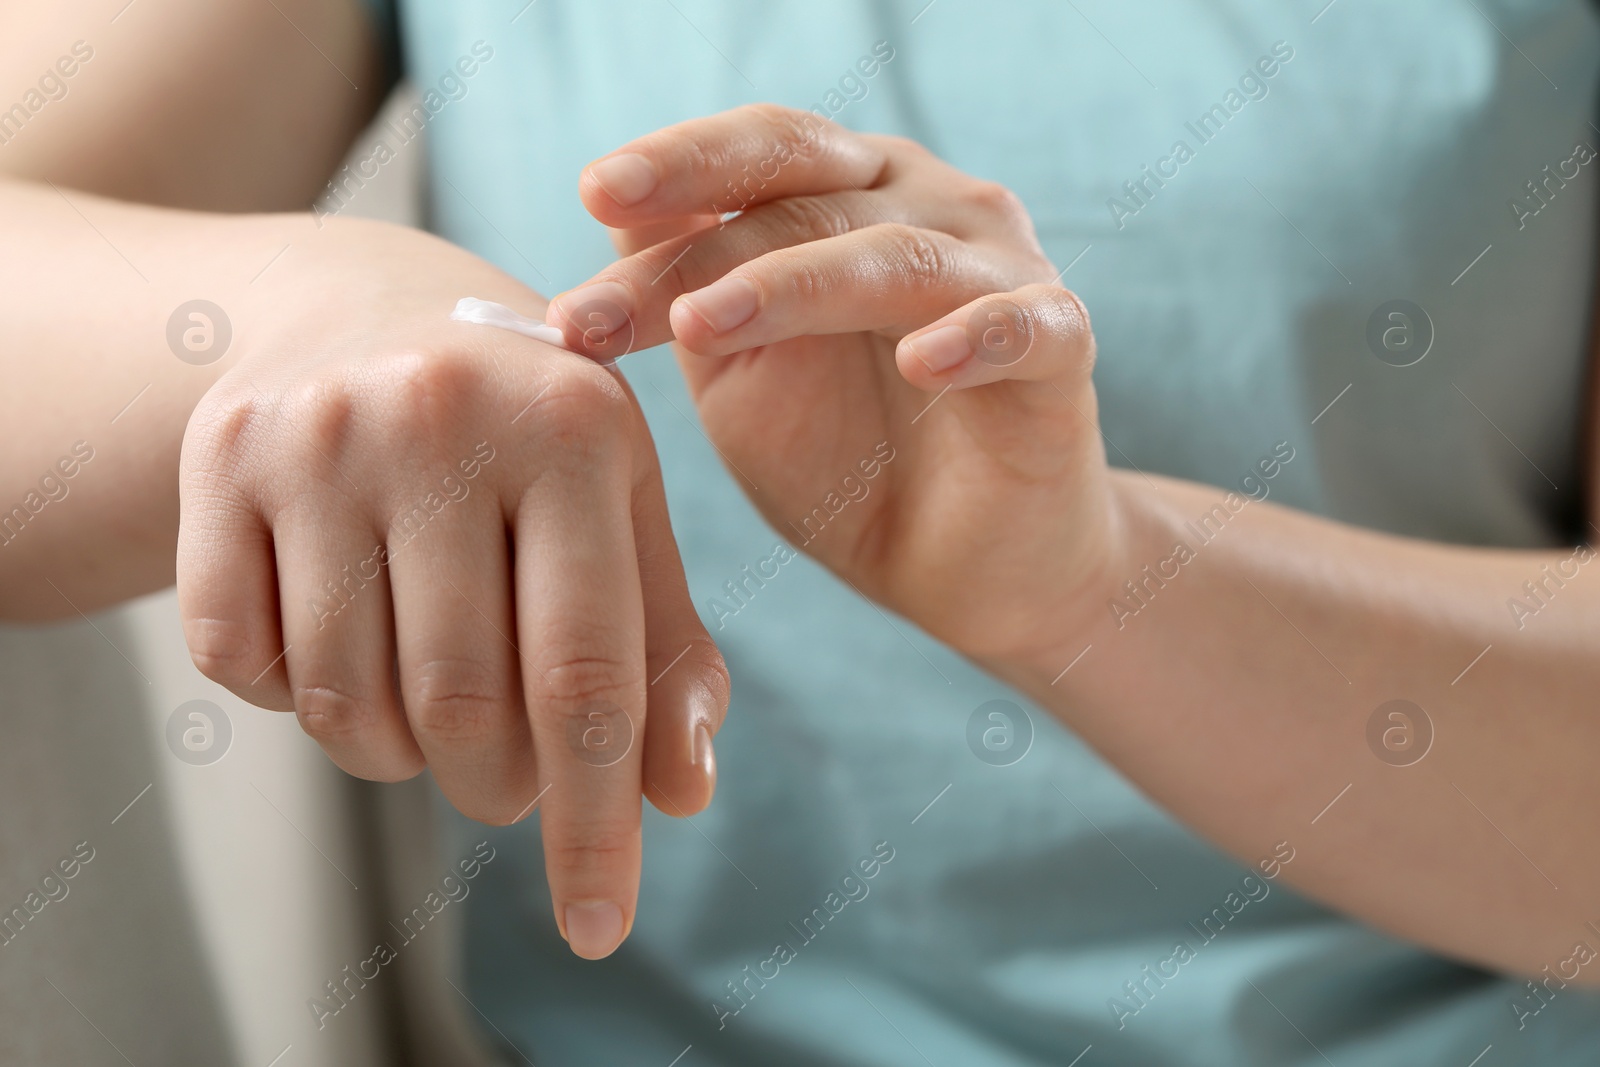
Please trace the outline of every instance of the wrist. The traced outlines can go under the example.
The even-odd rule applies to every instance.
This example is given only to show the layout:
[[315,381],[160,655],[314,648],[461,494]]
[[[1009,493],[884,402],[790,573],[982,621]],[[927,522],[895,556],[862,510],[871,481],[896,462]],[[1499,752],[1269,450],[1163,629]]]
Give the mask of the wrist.
[[1060,607],[1061,625],[1052,629],[1043,641],[1006,656],[984,660],[984,666],[1025,691],[1035,695],[1060,690],[1066,679],[1094,654],[1094,647],[1114,637],[1125,623],[1117,608],[1127,600],[1127,585],[1138,582],[1147,558],[1157,560],[1163,555],[1152,546],[1170,543],[1171,538],[1162,531],[1169,529],[1146,478],[1118,470],[1107,470],[1101,523],[1105,532],[1096,561],[1085,567],[1083,580]]
[[471,296],[506,304],[525,314],[541,317],[548,302],[542,295],[468,251],[421,230],[386,222],[354,218],[330,218],[313,228],[307,216],[273,216],[264,221],[291,230],[277,245],[286,249],[280,259],[256,280],[242,303],[253,324],[242,359],[260,355],[274,360],[299,352],[327,347],[322,343],[338,337],[359,338],[364,345],[389,335],[394,345],[424,351],[444,351],[461,338],[449,315],[460,297]]

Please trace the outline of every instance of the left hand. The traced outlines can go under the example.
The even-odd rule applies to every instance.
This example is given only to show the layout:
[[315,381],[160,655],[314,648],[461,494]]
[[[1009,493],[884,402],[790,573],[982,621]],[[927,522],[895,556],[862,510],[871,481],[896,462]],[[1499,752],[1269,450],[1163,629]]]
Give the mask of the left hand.
[[1042,252],[1020,199],[1000,185],[966,176],[906,139],[853,133],[806,112],[758,104],[648,134],[585,169],[579,191],[589,212],[611,228],[623,259],[552,302],[549,318],[579,350],[610,357],[672,340],[706,431],[766,518],[788,539],[858,588],[971,657],[1024,662],[1057,654],[1102,611],[1116,526],[1091,379],[1095,348],[1086,311]]

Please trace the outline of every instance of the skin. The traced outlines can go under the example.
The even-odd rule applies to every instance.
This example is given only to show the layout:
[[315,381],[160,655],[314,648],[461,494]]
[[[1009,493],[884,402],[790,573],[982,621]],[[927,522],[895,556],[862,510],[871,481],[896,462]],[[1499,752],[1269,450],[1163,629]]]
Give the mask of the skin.
[[[1096,350],[1084,308],[1059,286],[1015,196],[957,172],[905,140],[850,133],[797,112],[759,105],[657,131],[592,164],[579,183],[586,208],[613,231],[623,259],[550,306],[573,343],[602,336],[605,323],[573,323],[572,309],[602,296],[625,313],[637,347],[673,340],[708,434],[733,466],[761,489],[750,494],[769,520],[842,578],[1031,695],[1157,801],[1206,838],[1252,865],[1286,840],[1296,856],[1282,876],[1306,894],[1384,930],[1462,960],[1529,975],[1555,975],[1600,918],[1600,860],[1589,847],[1600,809],[1600,726],[1592,696],[1600,682],[1600,579],[1575,577],[1520,630],[1505,604],[1546,566],[1589,575],[1572,550],[1518,551],[1453,547],[1369,531],[1252,501],[1131,619],[1108,607],[1191,535],[1183,528],[1226,499],[1226,490],[1106,467],[1090,373]],[[1380,704],[1400,696],[1429,709],[1439,737],[1424,760],[1402,769],[1379,761],[1366,746],[1367,719]],[[796,525],[881,440],[895,449],[869,497],[844,509],[813,537]],[[940,354],[969,355],[943,368]],[[1600,984],[1592,967],[1577,982]]]
[[[7,438],[0,459],[0,508],[59,496],[13,521],[0,552],[0,612],[12,620],[68,619],[177,582],[185,636],[197,667],[253,704],[293,713],[341,768],[385,782],[431,770],[444,794],[468,816],[499,825],[540,812],[556,924],[581,956],[608,955],[632,925],[639,883],[641,794],[671,814],[694,814],[709,801],[716,777],[711,741],[728,705],[727,671],[689,600],[652,444],[635,400],[620,377],[586,357],[500,330],[449,321],[455,299],[473,294],[540,316],[545,299],[485,262],[417,230],[285,210],[308,205],[383,93],[370,30],[353,5],[307,0],[218,5],[200,0],[142,0],[138,5],[10,5],[0,12],[0,69],[15,100],[78,39],[96,50],[0,154],[0,283],[8,297],[0,333],[7,385],[0,398]],[[196,367],[167,346],[168,317],[198,295],[224,308],[233,337],[221,359]],[[53,472],[79,439],[93,455],[63,482]]]
[[[305,203],[373,104],[253,6],[143,0],[126,38],[20,141],[0,151],[0,211],[21,222],[0,235],[0,270],[19,311],[0,323],[0,352],[16,353],[0,487],[19,500],[73,438],[94,436],[96,455],[62,503],[0,553],[0,603],[14,619],[73,616],[178,579],[190,646],[200,667],[258,704],[293,708],[341,766],[374,778],[404,777],[428,762],[458,807],[497,822],[539,797],[556,918],[582,955],[604,955],[631,925],[638,880],[638,797],[645,782],[667,785],[666,811],[692,813],[709,800],[713,767],[694,741],[726,708],[726,674],[686,598],[643,422],[621,382],[601,367],[536,342],[445,322],[449,302],[469,293],[539,314],[539,296],[443,242],[386,226],[259,213]],[[1089,317],[1041,252],[1015,196],[950,169],[907,141],[808,129],[798,115],[760,106],[661,131],[612,154],[643,156],[650,181],[591,167],[579,187],[587,209],[616,231],[623,258],[599,277],[618,321],[575,292],[549,309],[572,343],[608,355],[606,327],[627,323],[636,348],[673,339],[708,433],[761,490],[752,499],[784,531],[883,440],[896,450],[871,498],[846,510],[803,547],[866,594],[1028,691],[1183,821],[1248,863],[1292,840],[1298,855],[1283,877],[1332,906],[1452,956],[1530,974],[1568,955],[1600,883],[1600,863],[1583,847],[1599,799],[1593,773],[1596,585],[1575,581],[1522,633],[1505,617],[1504,598],[1569,553],[1472,550],[1408,541],[1254,503],[1129,625],[1117,630],[1104,605],[1222,491],[1107,469],[1095,420]],[[443,509],[325,628],[295,606],[374,548],[483,441],[495,448],[466,498]],[[1404,771],[1374,761],[1362,737],[1372,707],[1399,694],[1435,709],[1450,742]],[[237,340],[225,359],[202,369],[172,359],[162,332],[171,309],[200,291],[231,310]],[[28,80],[81,32],[79,13],[0,14],[0,67]],[[356,84],[372,84],[371,46],[346,5],[278,2]],[[623,705],[644,740],[603,769],[575,757],[567,732],[593,697]],[[725,330],[708,287],[731,274],[755,286],[755,315]],[[789,158],[764,187],[730,203],[726,185],[787,147]],[[283,142],[215,132],[238,120],[308,133]],[[988,356],[935,371],[952,338],[970,333]],[[216,217],[99,200],[78,189],[134,201],[257,213]],[[623,913],[615,935],[586,904],[603,900]],[[655,667],[686,646],[691,654],[654,686]],[[1489,642],[1495,647],[1457,686],[1447,684]],[[105,421],[148,381],[150,389],[127,415]],[[1353,781],[1326,819],[1308,820]],[[293,252],[251,281],[285,244]]]

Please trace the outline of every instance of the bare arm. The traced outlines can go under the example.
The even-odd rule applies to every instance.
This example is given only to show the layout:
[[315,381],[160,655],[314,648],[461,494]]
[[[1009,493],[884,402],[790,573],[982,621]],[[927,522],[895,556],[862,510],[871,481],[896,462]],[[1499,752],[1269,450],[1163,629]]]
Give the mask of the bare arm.
[[[1224,508],[1204,539],[1190,528],[1228,496],[1214,487],[1106,469],[1091,373],[1096,353],[1086,313],[1039,250],[1020,203],[993,185],[959,174],[908,142],[847,132],[801,113],[757,106],[654,132],[596,163],[579,182],[588,206],[632,254],[591,280],[628,311],[637,346],[675,337],[708,434],[758,491],[751,494],[773,522],[858,588],[1028,691],[1166,809],[1248,864],[1294,848],[1284,878],[1345,913],[1463,960],[1574,981],[1573,944],[1600,940],[1600,773],[1600,561],[1587,546],[1531,551],[1471,549],[1366,531],[1264,502]],[[1406,745],[1408,722],[1381,711],[1372,747],[1367,733],[1375,712],[1391,700],[1411,701],[1410,738],[1432,722],[1432,750]],[[581,289],[554,297],[551,311],[562,322],[597,291]],[[718,200],[742,166],[763,174],[734,201]],[[727,225],[702,230],[706,203],[742,209]],[[846,470],[858,491],[847,506],[834,490]],[[1576,980],[1600,984],[1600,968],[1588,966]]]
[[0,9],[0,109],[21,103],[25,114],[0,115],[0,173],[144,203],[216,211],[269,211],[307,207],[353,138],[384,98],[385,76],[371,26],[356,0],[276,0],[259,3],[217,3],[197,0],[91,0],[72,4],[8,4]]
[[[579,955],[604,957],[628,934],[639,889],[641,791],[646,781],[663,810],[693,814],[708,802],[716,779],[711,739],[727,707],[727,673],[688,596],[649,432],[624,382],[595,362],[542,342],[449,320],[456,298],[476,295],[538,314],[543,298],[478,258],[417,230],[341,218],[319,227],[310,214],[201,214],[194,208],[258,211],[307,205],[379,95],[372,45],[353,2],[141,0],[116,17],[111,0],[82,29],[68,16],[0,15],[0,71],[52,70],[59,51],[105,31],[67,94],[38,108],[0,153],[0,293],[0,359],[9,385],[0,401],[0,613],[43,619],[104,606],[175,580],[190,654],[203,672],[258,705],[291,712],[343,769],[367,778],[398,781],[429,767],[444,794],[470,817],[507,824],[539,808],[556,923]],[[197,298],[218,306],[196,320],[173,313]],[[224,318],[233,333],[226,353],[216,357]]]
[[317,234],[307,218],[212,215],[111,202],[87,194],[192,209],[240,212],[305,207],[382,96],[383,79],[370,29],[354,0],[227,4],[196,0],[98,0],[94,4],[8,5],[0,11],[0,110],[0,173],[0,267],[0,373],[8,385],[0,394],[0,613],[13,618],[57,617],[97,608],[172,583],[178,512],[177,459],[189,412],[233,360],[233,351],[207,366],[177,359],[167,342],[167,320],[182,303],[203,297],[226,309],[235,331],[250,329],[274,280],[259,273],[281,250],[287,260]]
[[[1213,841],[1250,863],[1286,840],[1297,852],[1283,877],[1310,895],[1388,931],[1451,955],[1530,974],[1569,959],[1575,941],[1594,942],[1600,895],[1600,859],[1589,845],[1600,809],[1600,704],[1600,560],[1589,547],[1537,552],[1455,548],[1360,530],[1265,503],[1250,503],[1207,543],[1187,524],[1212,511],[1222,490],[1119,472],[1112,479],[1126,519],[1118,579],[1097,596],[1100,620],[1045,663],[1000,670],[1060,716],[1157,801]],[[1181,541],[1194,551],[1191,562],[1165,564]],[[1111,599],[1135,611],[1115,620]],[[1528,580],[1543,589],[1537,602],[1524,591]],[[1513,598],[1537,610],[1512,614]],[[1117,586],[1135,581],[1141,601]],[[1600,982],[1588,968],[1579,980]]]

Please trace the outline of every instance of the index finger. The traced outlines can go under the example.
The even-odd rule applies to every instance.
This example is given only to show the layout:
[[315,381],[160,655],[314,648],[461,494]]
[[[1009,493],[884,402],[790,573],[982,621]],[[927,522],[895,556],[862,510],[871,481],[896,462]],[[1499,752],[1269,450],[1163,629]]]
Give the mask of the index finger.
[[869,188],[878,183],[889,160],[883,147],[813,113],[769,104],[754,104],[668,127],[638,139],[586,167],[579,181],[579,194],[587,210],[602,223],[617,228],[631,228],[690,215],[725,214],[784,197]]

